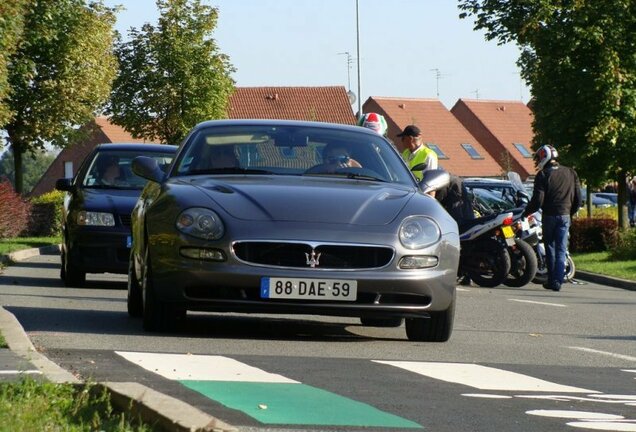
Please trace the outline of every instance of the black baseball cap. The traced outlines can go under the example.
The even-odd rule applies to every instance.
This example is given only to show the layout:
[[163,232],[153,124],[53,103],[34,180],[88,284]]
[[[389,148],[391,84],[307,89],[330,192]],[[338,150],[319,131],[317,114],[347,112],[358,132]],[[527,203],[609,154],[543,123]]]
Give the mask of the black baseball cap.
[[401,133],[397,134],[397,137],[407,136],[416,137],[420,135],[421,133],[420,129],[417,126],[413,125],[407,125]]

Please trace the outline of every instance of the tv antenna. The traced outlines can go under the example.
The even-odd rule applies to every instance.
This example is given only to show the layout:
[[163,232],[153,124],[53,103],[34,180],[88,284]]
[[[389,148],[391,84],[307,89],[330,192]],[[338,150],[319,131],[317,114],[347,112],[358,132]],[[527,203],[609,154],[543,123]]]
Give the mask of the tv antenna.
[[429,70],[435,72],[436,86],[436,95],[438,99],[440,95],[439,88],[439,80],[450,75],[445,74],[442,74],[439,68],[434,68]]
[[338,55],[346,55],[347,69],[348,90],[350,91],[351,89],[351,85],[350,74],[352,66],[353,60],[351,54],[347,51],[344,52],[338,53]]
[[476,99],[479,99],[479,89],[477,89],[474,91],[470,93],[475,94]]

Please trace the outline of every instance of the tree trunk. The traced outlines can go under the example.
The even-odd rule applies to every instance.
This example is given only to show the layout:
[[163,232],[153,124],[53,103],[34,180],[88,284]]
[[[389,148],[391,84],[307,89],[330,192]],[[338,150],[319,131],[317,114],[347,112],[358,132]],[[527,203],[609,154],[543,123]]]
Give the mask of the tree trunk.
[[621,229],[627,229],[628,227],[627,209],[626,205],[627,199],[627,177],[625,171],[619,171],[618,176],[618,202],[617,206],[618,216],[618,227]]
[[586,196],[585,198],[586,202],[587,218],[590,219],[592,218],[592,207],[593,209],[591,195],[591,190],[589,185],[587,185],[586,190]]
[[10,135],[11,146],[11,150],[13,154],[14,162],[14,189],[18,194],[22,195],[23,191],[23,161],[24,147],[19,141],[14,139]]

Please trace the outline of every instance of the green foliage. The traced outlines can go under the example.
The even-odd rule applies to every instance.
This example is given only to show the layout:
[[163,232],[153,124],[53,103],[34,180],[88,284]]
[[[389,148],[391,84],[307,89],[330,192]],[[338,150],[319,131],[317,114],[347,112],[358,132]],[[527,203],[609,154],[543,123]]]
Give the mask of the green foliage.
[[132,28],[128,34],[129,40],[125,42],[119,41],[116,48],[120,71],[113,85],[110,108],[111,120],[131,133],[134,137],[167,143],[178,144],[192,127],[201,121],[226,117],[228,99],[233,90],[233,81],[229,74],[234,71],[227,56],[219,52],[216,42],[211,36],[217,22],[218,12],[216,8],[204,5],[198,0],[157,0],[160,16],[157,28],[147,23],[139,30]]
[[524,78],[532,88],[535,137],[534,146],[548,143],[556,146],[564,162],[573,166],[590,185],[597,185],[603,180],[609,178],[620,180],[620,173],[632,170],[636,163],[636,60],[633,50],[636,45],[636,10],[633,1],[619,0],[599,1],[595,0],[561,1],[535,0],[514,1],[500,0],[460,0],[461,17],[475,16],[475,29],[486,30],[486,38],[500,43],[515,42],[522,48],[522,54],[518,62]]
[[[32,189],[46,171],[57,155],[48,151],[36,150],[23,160],[23,191],[28,193]],[[15,185],[14,166],[14,160],[12,151],[8,149],[0,158],[0,177],[6,177]]]
[[70,432],[91,431],[147,431],[152,429],[147,425],[140,425],[137,420],[116,411],[112,408],[107,391],[92,383],[81,386],[45,382],[41,383],[29,378],[26,378],[16,383],[7,383],[0,386],[0,429],[8,431],[66,431]]
[[636,260],[636,229],[626,229],[618,232],[615,241],[615,245],[609,251],[609,257],[614,260]]
[[108,98],[117,67],[116,59],[112,51],[115,17],[112,9],[107,8],[98,2],[87,5],[85,0],[34,0],[24,17],[24,29],[18,49],[9,57],[8,80],[11,91],[7,103],[15,115],[4,127],[15,158],[15,185],[18,192],[23,192],[22,171],[22,159],[24,153],[44,148],[45,143],[49,142],[58,147],[65,147],[77,137],[79,127],[87,123]]
[[24,17],[29,0],[12,0],[0,2],[0,106],[0,128],[10,120],[13,113],[10,106],[6,101],[11,92],[8,82],[8,67],[9,57],[17,48],[23,30],[24,22]]
[[61,243],[61,236],[53,236],[51,237],[20,237],[0,239],[0,255],[5,255],[15,251],[42,247],[47,246],[57,245]]
[[623,261],[623,260],[618,261],[611,258],[609,252],[593,252],[595,253],[572,254],[577,270],[585,271],[630,280],[636,280],[636,260],[632,259]]
[[31,213],[27,229],[26,234],[30,236],[61,236],[62,220],[62,212],[65,192],[55,190],[31,199]]

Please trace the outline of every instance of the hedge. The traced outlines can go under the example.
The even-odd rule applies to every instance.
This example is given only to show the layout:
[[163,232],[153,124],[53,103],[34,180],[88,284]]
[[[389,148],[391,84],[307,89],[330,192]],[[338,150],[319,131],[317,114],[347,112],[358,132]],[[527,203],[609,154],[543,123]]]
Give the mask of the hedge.
[[11,182],[4,177],[0,182],[0,238],[10,238],[18,236],[24,231],[28,224],[29,216],[31,208],[31,204],[27,201],[23,200],[20,195],[16,193]]

